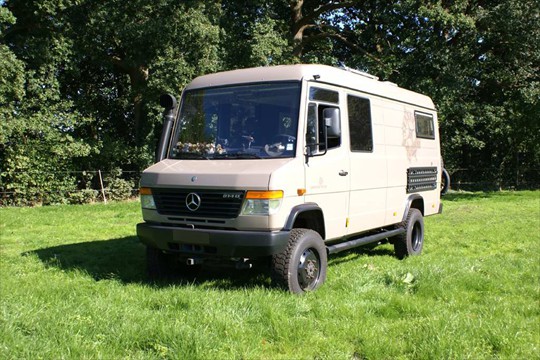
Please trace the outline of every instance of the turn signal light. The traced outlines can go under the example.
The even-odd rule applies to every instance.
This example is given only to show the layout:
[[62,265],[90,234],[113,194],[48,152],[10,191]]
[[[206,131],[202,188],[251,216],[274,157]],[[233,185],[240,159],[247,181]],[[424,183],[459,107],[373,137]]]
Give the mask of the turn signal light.
[[283,191],[281,190],[276,190],[272,191],[248,191],[246,195],[246,199],[279,199],[283,198]]
[[152,189],[150,188],[145,187],[141,187],[139,191],[139,194],[142,195],[152,195]]

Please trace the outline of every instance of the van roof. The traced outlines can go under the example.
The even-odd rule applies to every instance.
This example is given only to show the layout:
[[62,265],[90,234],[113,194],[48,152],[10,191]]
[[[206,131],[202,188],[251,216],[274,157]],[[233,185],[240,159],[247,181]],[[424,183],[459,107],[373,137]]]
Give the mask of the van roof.
[[186,90],[235,84],[242,84],[263,82],[304,80],[340,86],[358,91],[383,97],[389,99],[416,105],[431,110],[435,110],[434,103],[428,96],[404,89],[391,82],[380,81],[374,76],[354,70],[323,65],[304,64],[284,65],[241,69],[216,73],[197,77],[187,86]]

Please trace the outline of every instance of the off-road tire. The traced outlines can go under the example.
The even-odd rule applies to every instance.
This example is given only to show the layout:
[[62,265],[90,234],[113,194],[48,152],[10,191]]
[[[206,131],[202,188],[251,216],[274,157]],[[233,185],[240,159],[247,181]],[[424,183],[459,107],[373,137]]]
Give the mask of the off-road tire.
[[394,248],[396,256],[400,259],[402,259],[408,256],[414,256],[419,255],[422,251],[424,239],[424,225],[422,213],[417,208],[411,208],[403,225],[406,231],[402,234],[397,236],[394,241]]
[[444,196],[448,191],[450,187],[450,176],[448,172],[445,168],[442,169],[441,184],[441,193],[440,191],[441,196]]
[[175,256],[171,254],[166,253],[159,249],[153,247],[147,246],[146,248],[146,252],[147,274],[149,279],[154,280],[158,280],[167,278],[171,276],[174,270],[175,260]]
[[326,278],[327,266],[327,251],[321,236],[315,231],[308,229],[293,229],[290,233],[289,240],[286,249],[282,252],[272,256],[272,278],[275,283],[280,286],[287,289],[292,293],[299,294],[309,291],[313,291],[323,284]]

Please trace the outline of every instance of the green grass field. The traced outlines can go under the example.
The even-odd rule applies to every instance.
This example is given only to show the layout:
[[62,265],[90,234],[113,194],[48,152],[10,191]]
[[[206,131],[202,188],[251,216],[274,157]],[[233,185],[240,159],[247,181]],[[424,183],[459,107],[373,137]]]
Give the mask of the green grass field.
[[144,249],[135,236],[135,224],[141,220],[138,202],[32,208],[0,208],[0,359],[368,359],[540,359],[540,191],[495,193],[451,194],[444,198],[444,215],[426,218],[426,236],[423,255],[398,261],[390,244],[370,250],[357,250],[331,257],[327,281],[318,291],[300,296],[293,295],[271,286],[267,272],[227,270],[203,272],[199,278],[188,280],[176,279],[160,284],[148,283],[145,273]]

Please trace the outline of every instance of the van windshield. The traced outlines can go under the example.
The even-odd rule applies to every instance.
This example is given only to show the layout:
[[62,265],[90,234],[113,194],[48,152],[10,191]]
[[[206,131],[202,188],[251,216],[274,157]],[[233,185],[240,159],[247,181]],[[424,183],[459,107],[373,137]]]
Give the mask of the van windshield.
[[175,159],[249,159],[287,157],[293,157],[295,153],[301,86],[301,82],[274,82],[190,90],[184,92],[182,104],[176,123],[175,132],[169,157]]

